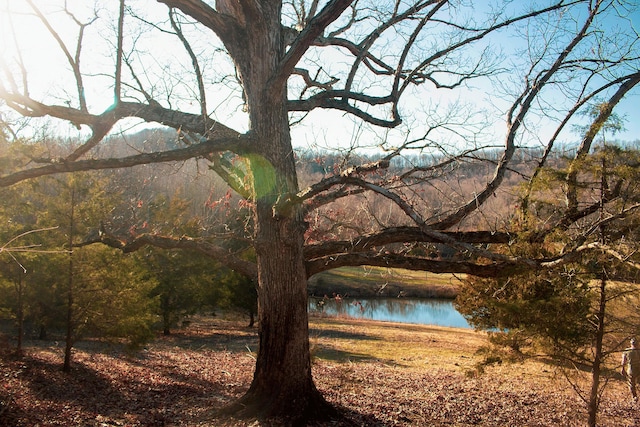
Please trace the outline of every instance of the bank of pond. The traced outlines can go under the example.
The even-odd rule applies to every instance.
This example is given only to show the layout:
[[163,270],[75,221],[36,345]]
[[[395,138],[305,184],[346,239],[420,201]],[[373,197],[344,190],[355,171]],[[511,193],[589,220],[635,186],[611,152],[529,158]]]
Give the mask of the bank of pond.
[[452,299],[410,298],[393,298],[389,297],[367,298],[344,298],[339,295],[333,295],[329,297],[310,297],[308,304],[310,314],[323,315],[333,317],[347,317],[394,322],[432,325],[461,328],[471,328],[468,322],[454,307]]

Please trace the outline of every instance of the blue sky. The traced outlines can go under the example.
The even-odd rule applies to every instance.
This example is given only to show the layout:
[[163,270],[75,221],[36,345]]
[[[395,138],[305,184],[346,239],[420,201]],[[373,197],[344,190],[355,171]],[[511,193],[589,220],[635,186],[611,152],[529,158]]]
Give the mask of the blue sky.
[[[486,114],[489,126],[485,129],[483,138],[487,141],[493,140],[500,145],[505,130],[504,115],[508,102],[495,96],[495,86],[491,86],[485,81],[477,80],[462,88],[452,91],[427,91],[410,95],[405,106],[404,123],[421,131],[429,121],[445,116],[449,105],[462,110],[473,107],[476,111],[466,124],[469,129],[464,138],[474,138],[473,131],[479,129],[480,114]],[[359,139],[361,144],[375,147],[381,138],[388,136],[401,140],[407,131],[402,127],[388,134],[383,128],[375,130],[344,118],[343,112],[315,111],[304,122],[304,126],[293,126],[294,143],[301,146],[316,144],[334,146],[338,140],[342,148],[347,148]],[[18,24],[14,30],[18,32],[29,31],[23,34],[21,56],[27,61],[32,61],[35,65],[29,68],[29,74],[32,80],[30,93],[49,96],[54,102],[64,103],[63,92],[57,88],[61,82],[68,82],[72,79],[66,64],[60,62],[60,49],[45,32],[32,25]],[[111,47],[108,40],[92,40],[92,49],[85,48],[85,53],[90,53],[91,60],[83,58],[83,67],[94,76],[87,88],[87,94],[94,107],[93,112],[99,112],[108,107],[113,100],[110,77],[100,77],[98,66],[106,67],[107,72],[113,69],[113,56],[93,54],[103,48],[107,53]],[[246,116],[241,110],[241,100],[238,93],[213,93],[208,104],[217,108],[214,117],[240,131],[246,128]],[[640,138],[640,90],[636,89],[618,106],[617,113],[625,118],[626,131],[618,135],[619,139],[632,141]],[[156,54],[164,55],[155,57],[156,61],[171,61],[180,54],[165,49],[162,40],[143,38],[140,42],[145,49],[155,49]],[[63,13],[49,16],[71,48],[75,30]],[[16,52],[12,50],[7,33],[8,27],[4,16],[0,16],[2,20],[0,34],[0,55],[7,61],[16,58]],[[511,35],[505,33],[493,39],[507,48],[512,47],[514,40]],[[537,132],[541,135],[552,133],[551,127],[541,122]],[[637,29],[640,24],[640,14],[636,13],[627,17]],[[15,0],[0,0],[0,11],[11,5],[16,6]],[[451,138],[451,144],[455,144],[455,138],[450,131],[444,138]],[[71,2],[74,6],[91,4],[93,2]],[[89,17],[92,7],[80,12]],[[223,63],[219,56],[211,60],[217,64]],[[564,137],[568,140],[578,136],[567,133]],[[499,78],[509,77],[507,72]],[[161,6],[158,10],[163,14],[164,10]],[[75,131],[69,127],[70,134]]]

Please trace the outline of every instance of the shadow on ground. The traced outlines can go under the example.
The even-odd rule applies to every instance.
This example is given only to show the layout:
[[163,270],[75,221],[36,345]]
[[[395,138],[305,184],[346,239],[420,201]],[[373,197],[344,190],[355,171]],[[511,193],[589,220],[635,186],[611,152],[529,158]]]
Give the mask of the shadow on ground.
[[[225,375],[210,377],[172,366],[170,362],[158,356],[138,357],[116,352],[111,346],[91,351],[78,350],[70,372],[62,372],[62,359],[60,349],[54,346],[47,349],[41,342],[37,346],[29,347],[23,356],[17,356],[5,349],[0,352],[0,376],[3,380],[0,390],[0,427],[16,427],[42,425],[77,425],[90,426],[127,425],[162,426],[197,419],[200,413],[208,408],[236,398],[248,386],[242,381],[228,381]],[[109,366],[109,360],[118,365],[115,369]],[[108,355],[103,351],[107,348],[111,349]]]

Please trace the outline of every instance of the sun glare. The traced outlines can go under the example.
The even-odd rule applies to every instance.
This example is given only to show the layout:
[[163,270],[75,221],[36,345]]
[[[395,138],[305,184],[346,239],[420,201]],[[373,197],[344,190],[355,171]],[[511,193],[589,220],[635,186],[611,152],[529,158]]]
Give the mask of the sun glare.
[[[2,68],[0,79],[3,86],[22,93],[27,92],[35,99],[41,99],[61,93],[73,93],[75,80],[69,60],[76,55],[77,40],[80,29],[79,23],[89,23],[95,15],[92,2],[77,0],[51,2],[50,0],[17,1],[13,0],[0,0],[0,64]],[[90,53],[88,41],[82,51],[82,60],[86,59],[85,55]],[[65,2],[69,9],[65,10]]]
[[[80,24],[90,24],[97,14],[93,2],[76,0],[64,2],[53,2],[49,0],[18,1],[12,0],[0,0],[0,81],[3,87],[22,93],[28,93],[33,99],[54,104],[77,104],[79,95],[71,61],[75,61]],[[80,64],[87,102],[98,108],[105,108],[113,102],[112,92],[104,93],[105,86],[96,87],[95,81],[89,81],[93,66],[101,62],[105,57],[99,57],[95,48],[102,40],[95,40],[105,36],[97,28],[96,22],[85,28],[81,49]],[[69,10],[64,10],[65,3]]]

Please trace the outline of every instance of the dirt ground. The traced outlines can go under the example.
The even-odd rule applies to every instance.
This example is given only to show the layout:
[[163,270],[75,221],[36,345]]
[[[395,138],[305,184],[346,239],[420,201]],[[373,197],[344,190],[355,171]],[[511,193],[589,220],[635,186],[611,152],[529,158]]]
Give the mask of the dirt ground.
[[[568,384],[550,365],[529,361],[524,364],[498,363],[482,368],[487,356],[476,351],[487,342],[484,334],[466,330],[343,319],[312,318],[310,325],[314,375],[317,386],[329,401],[345,415],[345,421],[323,424],[330,426],[584,426],[586,418],[584,405]],[[61,371],[63,343],[29,341],[23,358],[12,355],[9,341],[0,342],[0,426],[264,426],[272,424],[253,420],[216,419],[213,412],[245,393],[251,381],[257,340],[257,330],[244,327],[244,322],[211,318],[197,318],[189,326],[168,337],[162,336],[139,352],[128,353],[120,346],[88,341],[78,343],[72,373],[66,374]],[[625,384],[618,378],[608,383],[601,405],[599,426],[640,426],[640,408],[629,401]]]

